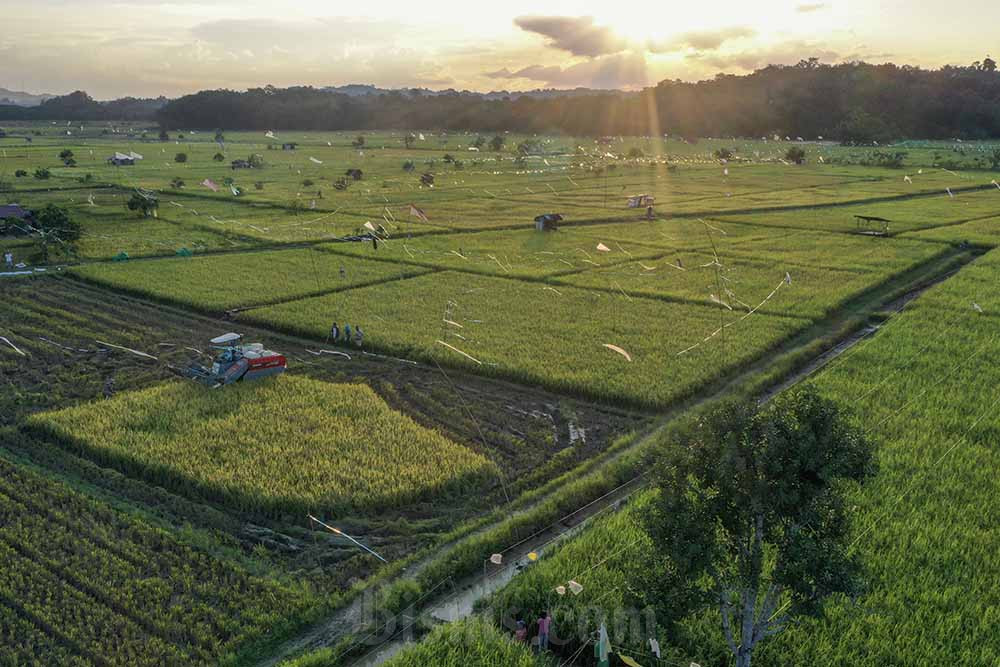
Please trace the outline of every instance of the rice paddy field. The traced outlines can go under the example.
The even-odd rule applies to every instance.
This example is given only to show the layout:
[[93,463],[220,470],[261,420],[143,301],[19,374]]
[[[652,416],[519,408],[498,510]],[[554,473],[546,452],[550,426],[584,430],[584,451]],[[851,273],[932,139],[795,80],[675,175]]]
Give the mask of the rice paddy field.
[[[997,313],[1000,302],[991,286],[1000,264],[995,250],[909,304],[875,336],[843,357],[813,381],[821,391],[843,403],[878,441],[879,475],[874,483],[848,500],[856,509],[854,542],[871,573],[867,591],[855,601],[837,600],[828,606],[825,618],[801,622],[762,647],[759,664],[880,665],[888,663],[982,665],[998,661],[1000,645],[992,628],[997,601],[994,558],[997,480],[992,476],[1000,434],[996,423]],[[652,556],[653,546],[641,528],[641,512],[649,494],[640,497],[625,511],[599,522],[537,564],[495,597],[496,610],[515,609],[529,617],[547,608],[569,625],[595,605],[611,608],[641,605],[642,563]],[[671,643],[671,659],[724,665],[726,652],[717,613],[690,619]],[[560,597],[554,590],[572,578],[584,587],[579,596]],[[596,558],[596,554],[613,554],[613,558]]]
[[147,475],[157,484],[196,484],[208,494],[247,511],[264,510],[302,514],[312,511],[368,512],[429,496],[442,497],[489,484],[497,476],[487,460],[392,410],[366,385],[330,385],[298,377],[278,377],[259,387],[240,385],[235,391],[207,393],[195,383],[175,383],[118,396],[111,400],[42,415],[33,422],[94,451],[98,458],[118,462],[123,468]]
[[[765,643],[760,664],[975,665],[996,663],[992,458],[998,440],[991,391],[996,352],[1000,188],[985,165],[993,143],[904,142],[901,167],[880,167],[873,149],[783,140],[506,136],[502,151],[476,146],[478,135],[425,131],[408,143],[401,132],[256,133],[185,129],[160,142],[154,127],[12,123],[0,143],[0,203],[64,207],[83,231],[71,247],[50,248],[47,262],[32,235],[0,238],[31,275],[0,278],[0,548],[10,566],[0,571],[0,662],[15,664],[278,664],[350,664],[360,653],[364,596],[386,584],[385,610],[429,601],[447,586],[424,572],[469,576],[504,543],[530,542],[570,511],[615,502],[608,494],[635,479],[664,422],[708,402],[804,379],[827,349],[853,343],[865,326],[881,328],[809,380],[851,408],[879,439],[880,477],[855,498],[858,545],[873,573],[873,587],[862,600],[833,602],[825,618],[804,623]],[[631,604],[646,550],[638,518],[649,495],[641,494],[545,554],[492,599],[536,613],[544,605],[564,617],[589,604]],[[544,664],[507,639],[510,628],[498,616],[444,627],[387,664]],[[212,390],[177,378],[177,369],[205,355],[210,337],[237,331],[286,354],[290,367],[282,377]],[[660,638],[672,661],[726,665],[716,620],[709,614],[686,622],[683,636]],[[579,575],[579,597],[554,598],[557,582]],[[363,341],[330,338],[334,322],[364,330]],[[133,196],[158,201],[154,216],[127,209]],[[114,152],[141,154],[134,166],[109,165]],[[535,216],[560,214],[553,231],[535,230]],[[653,210],[626,207],[633,195],[654,196]],[[804,165],[783,159],[792,144],[806,149]],[[346,532],[386,558],[384,563],[343,537]],[[259,168],[233,168],[232,161],[252,158]],[[309,523],[313,513],[342,533]],[[624,644],[641,665],[643,646]]]

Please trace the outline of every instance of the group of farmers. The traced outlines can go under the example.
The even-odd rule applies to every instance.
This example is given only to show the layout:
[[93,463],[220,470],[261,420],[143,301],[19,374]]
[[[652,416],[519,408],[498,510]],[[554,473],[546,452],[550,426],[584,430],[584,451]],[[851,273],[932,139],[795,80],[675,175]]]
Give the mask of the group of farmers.
[[362,346],[364,334],[360,326],[356,324],[352,332],[351,324],[345,324],[342,331],[336,322],[334,322],[330,330],[329,336],[329,340],[335,343],[353,344],[359,348]]

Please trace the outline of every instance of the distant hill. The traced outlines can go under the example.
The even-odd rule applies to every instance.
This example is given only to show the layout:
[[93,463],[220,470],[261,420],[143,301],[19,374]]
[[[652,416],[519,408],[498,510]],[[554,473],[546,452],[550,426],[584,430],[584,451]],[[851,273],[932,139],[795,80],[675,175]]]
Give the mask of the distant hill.
[[15,91],[0,87],[0,105],[13,105],[27,107],[37,106],[49,99],[55,97],[55,95],[47,94],[34,94],[21,91]]
[[30,106],[22,104],[0,102],[0,120],[48,120],[129,121],[152,120],[160,109],[169,101],[163,97],[154,99],[124,98],[103,102],[97,101],[82,91],[76,91],[67,95],[59,96],[50,96],[39,104]]
[[460,95],[489,100],[516,99],[523,97],[538,99],[584,96],[611,91],[600,89],[583,88],[565,89],[537,89],[526,91],[499,91],[481,92],[451,89],[435,90],[424,88],[405,88],[393,89],[381,88],[368,84],[348,84],[346,85],[321,87],[320,91],[342,94],[354,97],[369,95],[386,95],[397,93],[412,97],[429,96]]

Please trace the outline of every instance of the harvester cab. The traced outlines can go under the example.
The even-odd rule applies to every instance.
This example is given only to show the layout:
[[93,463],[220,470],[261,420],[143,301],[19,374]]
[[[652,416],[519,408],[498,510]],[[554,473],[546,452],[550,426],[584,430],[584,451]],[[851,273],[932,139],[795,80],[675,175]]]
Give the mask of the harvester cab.
[[236,333],[227,333],[210,340],[212,348],[217,351],[211,367],[206,367],[196,363],[191,363],[183,374],[204,384],[214,387],[231,384],[241,380],[251,380],[283,373],[287,366],[284,355],[264,349],[261,343],[242,344],[243,335]]

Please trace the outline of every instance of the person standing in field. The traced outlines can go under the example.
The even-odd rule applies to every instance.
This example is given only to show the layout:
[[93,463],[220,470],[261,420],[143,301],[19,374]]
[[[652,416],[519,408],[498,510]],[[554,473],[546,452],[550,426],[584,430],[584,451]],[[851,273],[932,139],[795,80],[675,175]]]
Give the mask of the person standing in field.
[[363,338],[364,334],[360,326],[356,324],[355,329],[355,343],[358,348],[362,348]]
[[551,621],[547,611],[542,611],[540,617],[537,622],[538,626],[538,647],[539,653],[547,650],[548,646]]
[[12,269],[14,264],[13,255],[11,251],[7,250],[4,254],[4,260],[6,267],[8,270]]
[[340,330],[337,323],[334,321],[330,330],[328,338],[331,339],[335,344],[339,340],[340,336]]
[[345,324],[343,331],[343,339],[346,343],[350,343],[351,339],[351,328],[349,324]]

